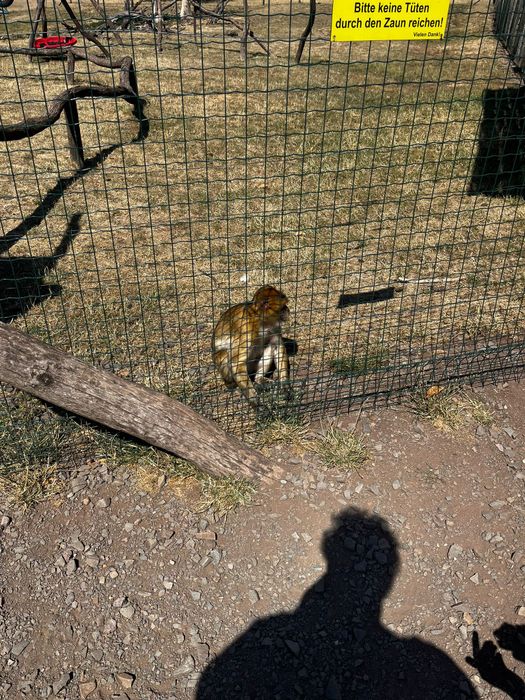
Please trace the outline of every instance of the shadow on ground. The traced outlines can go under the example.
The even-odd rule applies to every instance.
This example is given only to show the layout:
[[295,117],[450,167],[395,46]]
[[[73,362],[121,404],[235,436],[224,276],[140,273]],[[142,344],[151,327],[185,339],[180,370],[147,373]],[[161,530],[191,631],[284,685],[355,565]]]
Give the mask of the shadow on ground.
[[525,198],[525,149],[523,137],[523,125],[525,117],[525,85],[518,88],[490,89],[485,90],[483,96],[483,115],[480,127],[478,149],[469,190],[470,195],[484,194],[490,196],[513,196]]
[[327,562],[326,574],[304,595],[295,611],[258,620],[209,665],[202,675],[197,692],[198,700],[226,698],[230,700],[288,700],[295,698],[338,700],[382,698],[416,700],[478,698],[477,693],[459,667],[441,650],[418,638],[399,637],[381,623],[381,604],[391,587],[399,567],[398,544],[386,521],[355,509],[341,511],[323,541],[323,552]]
[[7,323],[26,313],[29,309],[49,298],[60,294],[62,287],[57,284],[48,284],[44,282],[44,277],[54,269],[59,261],[67,252],[71,243],[80,231],[80,225],[81,213],[76,213],[71,218],[59,244],[51,256],[25,256],[0,258],[0,321]]
[[[489,639],[480,646],[478,633],[474,631],[472,643],[473,649],[472,656],[466,657],[466,661],[477,670],[482,678],[491,685],[505,692],[513,700],[525,700],[525,681],[516,673],[506,666],[501,653],[496,645]],[[525,625],[513,625],[505,623],[493,632],[500,648],[511,652],[513,658],[525,664]]]

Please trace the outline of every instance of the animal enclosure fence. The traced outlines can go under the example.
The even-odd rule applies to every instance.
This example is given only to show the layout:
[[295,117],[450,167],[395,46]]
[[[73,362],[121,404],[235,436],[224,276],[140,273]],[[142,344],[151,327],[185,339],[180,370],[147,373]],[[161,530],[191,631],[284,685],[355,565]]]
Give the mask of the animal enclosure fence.
[[[349,409],[353,402],[400,392],[417,385],[472,378],[515,376],[525,365],[524,316],[525,153],[523,149],[524,89],[494,31],[494,9],[491,1],[452,2],[444,40],[330,43],[331,4],[320,2],[299,63],[295,54],[311,13],[307,3],[256,0],[204,3],[95,1],[71,4],[77,24],[59,1],[46,0],[46,33],[75,33],[76,51],[104,57],[93,36],[106,52],[104,61],[77,60],[73,77],[67,48],[54,56],[26,46],[35,24],[36,5],[16,2],[0,20],[1,142],[11,125],[31,122],[50,111],[54,97],[73,84],[86,86],[72,119],[81,137],[83,153],[80,167],[70,158],[71,134],[60,120],[30,137],[1,143],[0,319],[84,360],[172,395],[238,433],[253,428],[256,414],[236,391],[230,395],[213,370],[210,348],[213,328],[225,308],[250,298],[261,284],[278,285],[290,299],[291,319],[285,330],[292,369],[292,395],[285,401],[271,383],[260,394],[276,415],[322,416]],[[121,65],[125,56],[131,59],[143,108],[140,118],[118,94],[100,99],[97,88],[115,88],[115,74],[107,65]],[[0,419],[16,416],[20,399],[4,387],[0,396]]]
[[495,32],[507,50],[511,58],[521,70],[525,70],[525,13],[523,5],[519,0],[495,0],[494,8],[495,16]]

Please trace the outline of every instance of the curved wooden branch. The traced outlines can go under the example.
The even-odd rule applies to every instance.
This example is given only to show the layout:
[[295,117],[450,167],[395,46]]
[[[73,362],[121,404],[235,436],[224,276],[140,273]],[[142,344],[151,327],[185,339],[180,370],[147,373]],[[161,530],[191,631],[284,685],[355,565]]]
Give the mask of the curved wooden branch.
[[130,89],[126,87],[113,87],[82,85],[78,85],[67,89],[49,102],[47,113],[41,116],[28,118],[12,125],[0,125],[0,141],[11,141],[31,137],[46,129],[56,122],[68,103],[73,100],[86,97],[122,97],[132,104],[136,103],[137,97],[130,93]]
[[310,14],[309,18],[308,23],[300,38],[298,48],[296,54],[296,63],[299,64],[301,59],[304,48],[306,41],[312,30],[315,21],[316,13],[316,0],[310,0]]
[[[221,21],[230,23],[242,32],[244,31],[244,26],[227,16],[218,14],[214,12],[204,9],[196,0],[192,0],[193,6],[203,15],[211,17],[217,19]],[[248,34],[264,51],[269,57],[270,51],[254,34],[253,30],[249,29]]]
[[[138,139],[144,139],[148,132],[148,123],[143,112],[144,101],[138,96],[137,80],[131,57],[127,56],[117,61],[101,56],[94,56],[81,49],[58,49],[46,51],[47,55],[54,57],[68,56],[68,66],[70,58],[89,61],[105,68],[120,69],[120,86],[90,85],[75,85],[62,92],[48,103],[46,114],[36,117],[31,117],[15,124],[6,125],[0,124],[0,141],[15,141],[33,136],[53,125],[64,111],[68,130],[69,142],[72,158],[79,167],[83,167],[84,159],[76,101],[85,97],[121,97],[133,106],[133,113],[140,123]],[[0,49],[0,53],[9,53],[24,54],[33,56],[42,52],[38,49]],[[69,67],[68,74],[73,74],[73,67]]]

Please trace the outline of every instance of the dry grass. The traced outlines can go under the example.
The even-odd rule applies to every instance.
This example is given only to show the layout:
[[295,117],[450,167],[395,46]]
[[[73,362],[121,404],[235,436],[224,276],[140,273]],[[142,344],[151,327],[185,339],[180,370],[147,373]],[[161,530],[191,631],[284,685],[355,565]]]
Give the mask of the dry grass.
[[199,470],[191,464],[147,445],[139,443],[122,435],[102,430],[70,416],[55,412],[32,397],[14,391],[4,396],[5,401],[0,401],[0,495],[18,507],[28,508],[45,499],[64,493],[68,486],[68,478],[86,459],[95,457],[113,469],[124,469],[132,475],[138,488],[150,494],[163,487],[170,488],[195,511],[211,510],[220,515],[250,502],[255,487],[244,479],[226,478],[215,478]]
[[326,466],[343,471],[358,471],[361,466],[367,461],[369,454],[361,436],[353,431],[344,431],[330,424],[325,430],[323,436],[316,440],[311,448],[321,459]]
[[270,447],[274,445],[285,445],[297,448],[304,448],[307,444],[309,440],[308,435],[308,427],[301,421],[290,419],[291,420],[277,419],[267,424],[254,435],[253,440],[254,444],[261,448]]
[[[304,401],[324,405],[323,383],[337,374],[342,402],[372,386],[371,365],[356,358],[388,358],[391,368],[417,362],[431,348],[434,356],[446,356],[471,342],[517,336],[523,329],[521,293],[525,278],[523,254],[524,204],[518,200],[466,195],[477,145],[483,89],[519,85],[493,36],[488,0],[473,5],[454,3],[447,42],[329,44],[330,4],[321,2],[313,36],[301,66],[292,64],[297,40],[305,24],[306,4],[296,5],[289,20],[289,3],[272,3],[272,16],[260,2],[251,5],[253,31],[263,40],[270,38],[270,58],[251,43],[247,66],[240,60],[237,37],[225,36],[220,25],[199,24],[196,39],[190,26],[174,27],[162,54],[156,54],[151,33],[123,34],[124,48],[112,47],[114,55],[133,54],[151,131],[144,143],[132,143],[138,130],[128,104],[85,100],[78,106],[87,157],[106,155],[82,176],[74,178],[63,120],[30,140],[1,144],[0,215],[4,234],[15,227],[45,199],[54,203],[44,218],[8,252],[14,256],[51,254],[75,211],[83,213],[81,232],[47,279],[62,286],[62,293],[33,308],[16,324],[78,356],[169,393],[233,429],[253,429],[254,414],[236,394],[229,396],[211,368],[210,341],[214,323],[227,305],[247,299],[264,282],[281,285],[291,300],[292,320],[285,333],[297,341],[299,350],[292,363],[295,380],[305,382]],[[44,101],[64,87],[64,64],[0,56],[0,87],[5,97],[1,118],[8,123],[43,111]],[[449,278],[441,284],[410,283],[390,301],[337,310],[339,293],[386,286],[400,277],[415,279]],[[9,18],[12,45],[26,45],[28,29],[26,11],[13,6]],[[107,71],[83,63],[77,72],[106,83],[113,79]],[[240,15],[241,3],[234,0],[227,7]],[[108,12],[122,4],[106,2]]]
[[446,386],[435,386],[431,387],[419,386],[411,393],[409,404],[412,410],[419,416],[432,422],[435,427],[442,430],[455,430],[465,426],[469,420],[485,426],[490,426],[493,421],[493,412],[480,400],[465,393],[456,385],[451,384]]

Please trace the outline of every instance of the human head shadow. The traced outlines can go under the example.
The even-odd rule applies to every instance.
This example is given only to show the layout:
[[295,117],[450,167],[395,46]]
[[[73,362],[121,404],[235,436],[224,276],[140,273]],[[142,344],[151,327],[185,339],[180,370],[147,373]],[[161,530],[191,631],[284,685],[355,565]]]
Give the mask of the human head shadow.
[[489,684],[505,692],[513,700],[525,700],[525,681],[506,664],[500,649],[510,651],[515,660],[525,663],[525,625],[512,625],[504,622],[493,634],[499,644],[496,646],[492,640],[487,640],[480,646],[478,633],[474,631],[472,641],[472,656],[467,656],[466,661],[478,671],[480,676]]
[[324,534],[322,549],[327,565],[325,574],[304,595],[294,611],[257,620],[207,667],[201,677],[197,691],[198,700],[220,699],[267,700],[300,698],[357,699],[383,698],[400,699],[474,698],[479,697],[465,675],[443,651],[416,637],[400,637],[381,623],[382,602],[388,593],[399,569],[398,544],[386,521],[377,515],[371,515],[357,509],[344,509],[334,520],[332,528]]
[[44,277],[55,268],[58,262],[66,253],[70,245],[80,230],[81,213],[75,213],[68,222],[67,228],[53,254],[49,256],[0,257],[0,321],[7,323],[26,313],[32,307],[41,303],[48,298],[56,296],[61,293],[61,286],[57,284],[48,284],[44,282]]

